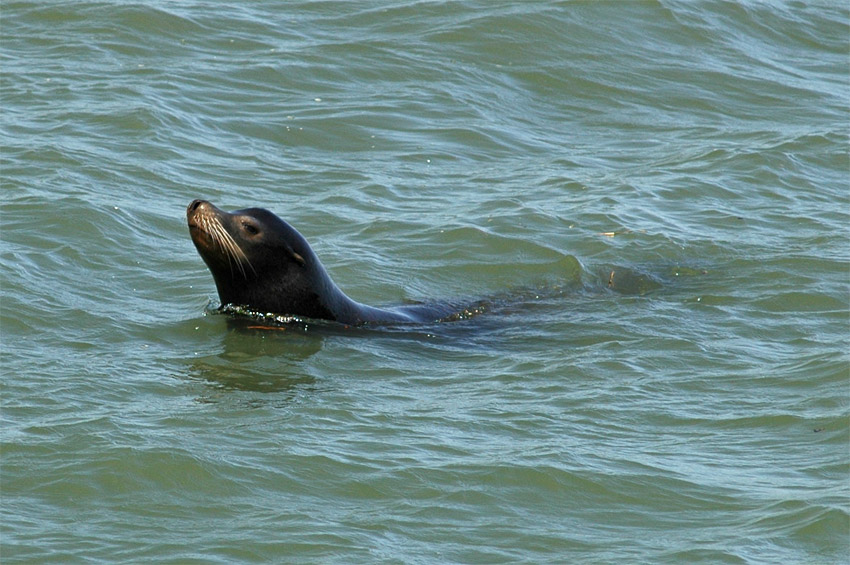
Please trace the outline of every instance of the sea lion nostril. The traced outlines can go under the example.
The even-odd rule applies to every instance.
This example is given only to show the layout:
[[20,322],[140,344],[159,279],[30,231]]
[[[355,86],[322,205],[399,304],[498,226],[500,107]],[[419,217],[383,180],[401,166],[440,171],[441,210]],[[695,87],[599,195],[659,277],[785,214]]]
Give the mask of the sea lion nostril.
[[196,199],[191,202],[188,206],[186,212],[188,216],[193,216],[197,214],[202,214],[209,211],[214,208],[209,202],[201,199]]

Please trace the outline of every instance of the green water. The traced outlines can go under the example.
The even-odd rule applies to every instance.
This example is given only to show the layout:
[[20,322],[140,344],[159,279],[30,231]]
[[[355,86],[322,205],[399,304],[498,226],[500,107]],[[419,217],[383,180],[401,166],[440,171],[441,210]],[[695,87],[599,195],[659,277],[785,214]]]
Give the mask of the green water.
[[[848,155],[850,12],[840,2],[459,2],[273,2],[237,3],[5,2],[0,13],[2,208],[0,268],[2,355],[0,451],[0,559],[4,563],[846,563],[850,557],[850,161]],[[184,210],[197,197],[225,208],[268,207],[304,233],[338,284],[354,299],[376,305],[433,300],[486,304],[485,314],[454,322],[399,328],[346,330],[317,324],[260,332],[220,313],[212,279],[188,238]]]

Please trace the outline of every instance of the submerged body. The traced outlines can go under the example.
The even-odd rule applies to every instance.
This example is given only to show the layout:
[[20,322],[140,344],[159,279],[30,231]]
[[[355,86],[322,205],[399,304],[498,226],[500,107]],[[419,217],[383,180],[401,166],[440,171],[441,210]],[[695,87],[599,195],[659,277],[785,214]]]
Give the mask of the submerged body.
[[347,297],[331,278],[308,243],[298,231],[270,211],[258,208],[249,208],[228,213],[203,200],[195,200],[187,207],[187,220],[193,242],[213,275],[222,305],[242,306],[254,311],[336,321],[344,324],[425,322],[434,321],[452,313],[450,308],[443,309],[424,305],[403,306],[395,309],[381,309],[359,303]]

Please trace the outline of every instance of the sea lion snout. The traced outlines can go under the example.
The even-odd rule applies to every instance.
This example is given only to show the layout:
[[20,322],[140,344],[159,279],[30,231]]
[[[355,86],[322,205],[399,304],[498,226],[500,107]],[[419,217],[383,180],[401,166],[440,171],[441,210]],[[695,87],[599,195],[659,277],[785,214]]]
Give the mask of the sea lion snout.
[[199,228],[204,224],[213,221],[220,222],[221,211],[208,201],[197,199],[191,202],[188,206],[186,212],[187,221],[190,228]]

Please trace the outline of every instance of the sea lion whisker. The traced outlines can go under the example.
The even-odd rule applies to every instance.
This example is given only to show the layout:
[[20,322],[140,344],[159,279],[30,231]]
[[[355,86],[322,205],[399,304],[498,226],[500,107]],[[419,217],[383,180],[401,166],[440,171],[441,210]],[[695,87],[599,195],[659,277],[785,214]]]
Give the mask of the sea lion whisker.
[[255,274],[256,273],[250,261],[242,249],[228,232],[223,230],[223,236],[230,246],[235,259],[237,260],[241,271],[244,277],[247,277],[244,265],[247,264]]
[[228,260],[228,263],[232,274],[234,262],[239,269],[244,279],[245,272],[243,267],[236,252],[233,248],[234,244],[232,240],[228,239],[229,235],[220,223],[215,221],[210,221],[211,232],[215,242],[223,251]]
[[232,274],[233,271],[232,256],[232,252],[223,240],[221,233],[222,228],[218,222],[213,220],[206,216],[201,216],[200,221],[202,230],[209,235],[214,245],[222,250],[228,262]]
[[229,233],[225,230],[219,221],[212,221],[216,233],[219,237],[219,244],[225,251],[230,259],[231,256],[242,274],[243,278],[247,278],[247,274],[244,265],[247,264],[256,275],[256,271],[244,252]]

